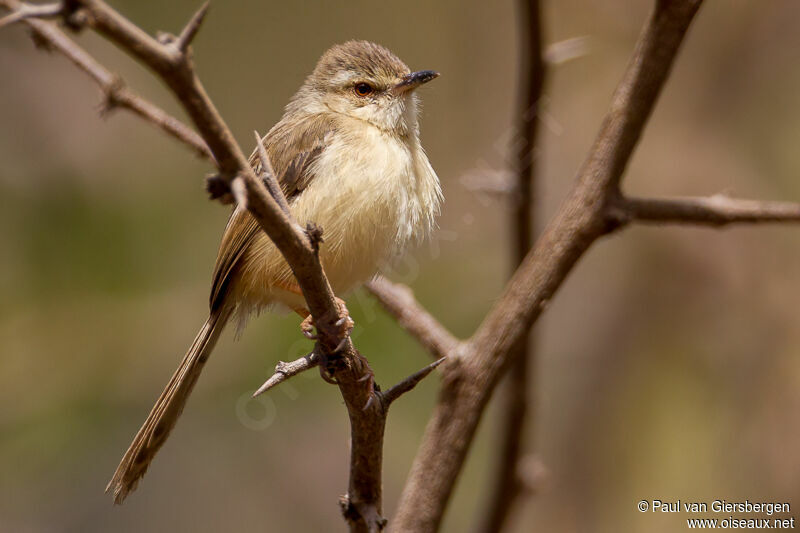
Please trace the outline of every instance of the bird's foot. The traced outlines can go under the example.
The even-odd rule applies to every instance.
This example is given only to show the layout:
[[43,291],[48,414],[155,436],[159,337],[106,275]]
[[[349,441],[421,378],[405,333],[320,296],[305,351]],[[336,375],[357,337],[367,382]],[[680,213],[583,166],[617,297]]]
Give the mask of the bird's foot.
[[300,327],[301,331],[305,337],[312,340],[316,340],[318,337],[314,332],[315,327],[312,315],[308,313],[308,316],[301,322]]
[[[331,355],[341,352],[346,346],[352,332],[355,324],[353,320],[350,316],[345,303],[342,299],[336,297],[337,310],[339,318],[333,323],[337,330],[337,337],[339,341],[336,347],[332,350]],[[300,324],[300,329],[305,337],[312,340],[319,340],[319,334],[314,321],[312,315],[308,314]],[[335,384],[336,382],[333,376],[335,361],[328,357],[322,356],[320,360],[320,373],[323,379],[327,382]]]
[[340,341],[334,350],[334,354],[340,352],[345,346],[354,328],[355,323],[351,317],[344,301],[337,297],[336,302],[339,309],[339,319],[335,322],[335,326],[339,329],[339,333]]
[[[340,342],[333,351],[335,353],[341,351],[351,334],[355,324],[350,316],[345,303],[342,299],[336,297],[336,303],[338,308],[339,318],[334,324],[339,330],[338,335]],[[305,337],[312,340],[316,340],[320,337],[315,331],[316,325],[311,314],[308,314],[300,324],[301,331]]]

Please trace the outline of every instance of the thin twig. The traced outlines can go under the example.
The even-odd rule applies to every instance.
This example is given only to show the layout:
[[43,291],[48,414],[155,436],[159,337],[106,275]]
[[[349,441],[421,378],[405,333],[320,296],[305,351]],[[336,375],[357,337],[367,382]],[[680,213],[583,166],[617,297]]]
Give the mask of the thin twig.
[[319,364],[319,358],[313,351],[311,353],[294,361],[288,363],[281,361],[277,364],[273,375],[268,379],[254,392],[252,396],[256,397],[292,377],[305,371],[315,367]]
[[[104,107],[106,112],[116,108],[127,109],[191,148],[197,154],[213,161],[213,157],[204,140],[188,126],[162,109],[141,97],[126,87],[121,78],[107,69],[95,60],[92,56],[60,30],[55,23],[27,17],[23,22],[30,28],[35,37],[63,55],[98,84],[105,95],[106,101]],[[19,10],[22,4],[16,0],[0,0],[0,4],[12,10]]]
[[43,19],[44,18],[52,18],[60,16],[64,11],[64,6],[62,2],[57,2],[49,4],[32,4],[16,2],[17,6],[9,6],[14,10],[0,20],[0,28],[15,23],[33,18]]
[[399,325],[419,341],[434,357],[441,358],[451,354],[460,342],[447,329],[416,301],[410,288],[404,285],[392,282],[383,277],[379,277],[366,284],[366,288],[377,298],[387,312],[395,318]]
[[746,199],[735,199],[719,194],[706,198],[702,197],[650,198],[620,197],[614,200],[609,207],[609,214],[618,225],[633,222],[645,224],[678,224],[707,225],[717,227],[734,224],[751,224],[785,222],[800,222],[800,203],[750,200]]

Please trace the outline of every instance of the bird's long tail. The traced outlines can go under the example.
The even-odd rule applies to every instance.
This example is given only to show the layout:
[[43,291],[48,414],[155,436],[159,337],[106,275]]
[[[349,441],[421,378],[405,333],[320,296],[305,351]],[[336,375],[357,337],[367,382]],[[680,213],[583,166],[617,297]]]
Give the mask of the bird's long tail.
[[128,494],[135,489],[157,452],[164,443],[179,417],[208,357],[212,350],[230,315],[230,310],[222,308],[213,312],[200,330],[189,349],[129,447],[107,487],[106,492],[113,490],[114,502],[120,505]]

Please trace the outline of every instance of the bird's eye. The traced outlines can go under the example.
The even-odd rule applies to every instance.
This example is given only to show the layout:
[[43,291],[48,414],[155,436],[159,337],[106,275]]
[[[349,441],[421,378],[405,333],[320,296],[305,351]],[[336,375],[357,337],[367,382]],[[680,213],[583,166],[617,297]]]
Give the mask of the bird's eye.
[[361,97],[365,97],[373,93],[374,89],[370,84],[363,82],[357,83],[354,87],[355,94]]

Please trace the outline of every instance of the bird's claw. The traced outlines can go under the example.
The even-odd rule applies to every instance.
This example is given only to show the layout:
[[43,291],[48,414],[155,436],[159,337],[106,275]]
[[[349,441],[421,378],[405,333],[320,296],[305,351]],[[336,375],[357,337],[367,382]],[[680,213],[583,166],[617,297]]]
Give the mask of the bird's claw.
[[328,370],[325,365],[320,365],[319,370],[321,378],[329,384],[338,385],[338,382]]
[[349,339],[349,334],[348,334],[340,340],[340,341],[335,348],[333,352],[338,353],[342,351],[346,345]]
[[334,353],[338,353],[346,346],[352,332],[355,324],[349,314],[344,301],[336,297],[336,299],[341,317],[333,324],[340,330],[340,335],[341,339],[334,350]]
[[319,337],[314,333],[314,326],[313,317],[309,314],[301,323],[300,328],[303,335],[307,338],[311,340],[315,340]]
[[341,327],[347,324],[346,328],[351,330],[354,326],[354,322],[350,316],[348,315],[342,317],[334,323],[337,327]]

